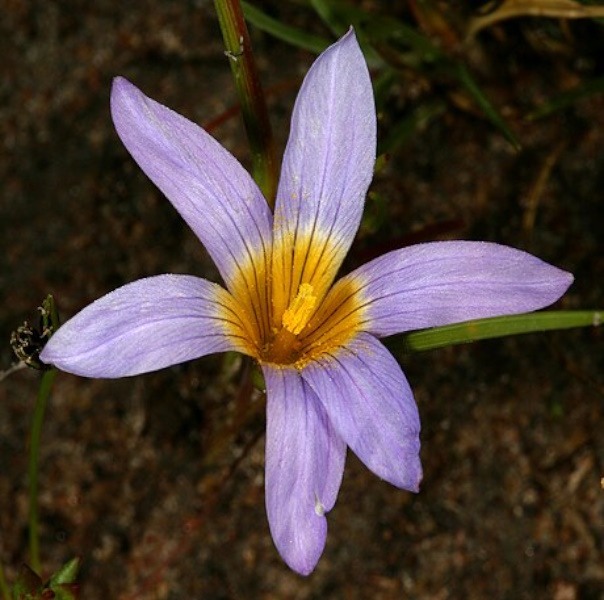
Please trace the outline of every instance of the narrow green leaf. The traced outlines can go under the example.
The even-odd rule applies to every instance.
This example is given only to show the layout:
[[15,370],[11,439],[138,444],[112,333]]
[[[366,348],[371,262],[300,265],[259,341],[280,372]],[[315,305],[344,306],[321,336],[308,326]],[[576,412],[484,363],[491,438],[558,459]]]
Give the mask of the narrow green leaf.
[[397,81],[397,74],[393,69],[385,68],[377,74],[372,80],[376,110],[378,114],[384,109],[387,100],[392,86]]
[[54,573],[50,579],[49,584],[51,588],[58,585],[75,583],[81,564],[81,559],[78,557],[72,559],[63,565]]
[[331,41],[291,26],[284,24],[268,15],[256,7],[242,0],[241,4],[244,15],[247,21],[259,29],[293,46],[318,54],[330,45]]
[[604,77],[598,77],[585,82],[571,89],[559,94],[531,113],[528,117],[529,120],[537,120],[548,116],[554,113],[565,109],[585,98],[595,95],[604,93]]
[[315,10],[320,18],[336,37],[342,36],[346,31],[350,25],[355,23],[358,19],[358,14],[353,19],[353,9],[345,6],[339,3],[328,0],[310,0],[310,4]]
[[28,518],[30,559],[33,569],[37,572],[41,572],[41,563],[40,559],[38,527],[39,521],[38,492],[39,458],[40,441],[45,412],[51,389],[57,373],[56,369],[52,369],[45,372],[41,380],[33,415],[30,436],[30,445],[28,465],[28,484],[29,514]]
[[392,153],[402,146],[417,132],[426,127],[430,123],[442,115],[446,110],[446,103],[441,100],[436,100],[422,104],[419,106],[406,117],[394,125],[383,139],[379,146],[378,153]]
[[485,114],[489,121],[499,129],[504,136],[517,151],[521,150],[521,145],[517,137],[508,126],[505,121],[478,85],[466,67],[461,63],[456,63],[454,67],[454,72],[459,81]]
[[443,58],[443,55],[439,48],[427,37],[409,25],[397,19],[391,17],[377,16],[368,20],[365,30],[369,41],[373,43],[384,42],[388,42],[397,46],[407,48],[412,50],[420,55],[422,61],[433,62]]
[[352,25],[354,28],[357,39],[362,49],[370,69],[383,66],[383,61],[370,44],[365,32],[365,25],[375,17],[366,11],[350,4],[339,0],[309,0],[311,4],[321,19],[332,32],[336,38],[345,34]]
[[393,338],[392,342],[395,348],[410,352],[419,352],[454,345],[473,342],[479,340],[503,337],[528,333],[584,327],[596,327],[603,323],[604,317],[604,311],[600,310],[593,311],[549,311],[476,320],[414,332]]

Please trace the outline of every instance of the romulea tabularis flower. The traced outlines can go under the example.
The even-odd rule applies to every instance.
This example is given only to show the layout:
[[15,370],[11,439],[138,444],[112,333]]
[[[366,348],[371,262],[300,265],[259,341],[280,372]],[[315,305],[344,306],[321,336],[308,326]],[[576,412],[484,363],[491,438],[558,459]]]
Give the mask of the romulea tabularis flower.
[[291,568],[304,575],[312,572],[323,550],[327,531],[326,514],[334,506],[342,478],[347,446],[378,476],[405,490],[418,491],[422,473],[419,455],[420,422],[412,391],[399,365],[378,338],[407,331],[480,318],[533,311],[555,302],[572,283],[572,276],[522,251],[491,243],[463,241],[427,243],[401,249],[381,256],[333,283],[359,226],[366,193],[372,178],[376,149],[376,116],[369,71],[352,29],[318,58],[306,76],[296,102],[283,162],[274,216],[256,184],[236,159],[199,126],[152,100],[122,77],[114,81],[110,104],[116,129],[127,150],[190,226],[215,261],[226,287],[189,275],[160,275],[136,281],[113,291],[82,310],[55,333],[41,354],[41,360],[62,370],[84,376],[113,378],[141,374],[216,352],[238,351],[255,359],[264,371],[267,400],[266,462],[266,505],[271,533],[278,551]]

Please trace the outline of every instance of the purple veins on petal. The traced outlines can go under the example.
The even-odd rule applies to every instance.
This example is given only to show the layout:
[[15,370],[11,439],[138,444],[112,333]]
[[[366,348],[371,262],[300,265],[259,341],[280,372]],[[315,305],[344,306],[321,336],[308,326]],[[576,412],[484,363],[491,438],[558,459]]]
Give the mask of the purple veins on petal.
[[343,347],[319,358],[309,364],[302,370],[301,375],[318,397],[336,431],[367,467],[380,477],[401,488],[417,492],[422,476],[422,471],[419,457],[420,443],[419,439],[420,425],[418,410],[409,385],[399,365],[387,349],[373,335],[361,333]]
[[161,275],[139,280],[121,287],[92,303],[59,328],[49,341],[40,356],[43,361],[64,371],[87,377],[116,378],[149,372],[209,354],[231,350],[245,351],[245,334],[238,319],[237,310],[230,295],[218,285],[196,277],[181,275]]
[[276,313],[281,314],[286,308],[279,300],[296,294],[300,283],[312,283],[318,297],[322,298],[333,280],[353,240],[360,222],[366,193],[372,178],[376,151],[376,117],[372,86],[367,66],[352,30],[325,51],[314,63],[305,78],[294,107],[289,138],[284,155],[275,211],[274,285],[281,289],[276,290]]
[[365,322],[361,328],[379,336],[386,336],[411,330],[445,325],[468,320],[529,312],[545,307],[559,299],[573,282],[572,275],[549,264],[528,253],[506,246],[486,242],[444,241],[417,245],[391,252],[366,264],[344,278],[361,282],[359,295],[363,298],[361,304],[366,310]]
[[199,278],[181,275],[163,275],[133,282],[102,297],[64,324],[51,338],[39,358],[67,372],[90,377],[119,377],[148,372],[215,352],[235,350],[256,358],[263,368],[267,388],[266,505],[271,533],[279,553],[291,568],[304,576],[313,571],[324,549],[327,531],[326,515],[334,506],[342,480],[347,444],[374,474],[401,488],[417,492],[422,478],[419,413],[402,368],[376,337],[473,319],[538,310],[556,301],[572,283],[572,276],[520,250],[483,242],[440,242],[401,249],[369,262],[330,287],[359,227],[365,197],[373,174],[376,150],[376,116],[371,81],[364,57],[352,29],[316,59],[304,81],[296,101],[279,184],[274,218],[257,185],[235,158],[198,125],[149,98],[124,78],[115,78],[110,104],[116,130],[130,154],[186,221],[212,256],[229,290]]
[[117,132],[125,146],[144,172],[167,197],[198,237],[212,257],[229,289],[234,278],[242,276],[242,267],[252,266],[264,271],[270,259],[272,232],[272,214],[261,192],[249,174],[234,157],[211,136],[196,124],[146,96],[126,79],[119,77],[114,80],[111,98],[112,115]]

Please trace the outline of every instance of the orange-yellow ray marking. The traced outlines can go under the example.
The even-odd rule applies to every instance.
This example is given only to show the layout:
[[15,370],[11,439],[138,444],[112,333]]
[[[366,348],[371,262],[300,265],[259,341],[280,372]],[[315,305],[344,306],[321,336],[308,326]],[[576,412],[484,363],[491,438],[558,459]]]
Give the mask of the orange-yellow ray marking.
[[343,253],[337,239],[330,238],[325,234],[315,230],[312,234],[295,233],[281,234],[275,242],[273,251],[272,272],[272,318],[273,326],[279,327],[285,312],[305,284],[312,286],[317,308],[325,297],[336,275],[343,257]]
[[271,257],[268,250],[258,249],[256,254],[251,256],[247,255],[238,264],[238,271],[237,276],[232,278],[230,284],[231,296],[234,303],[231,308],[236,312],[249,340],[248,345],[256,350],[251,355],[257,357],[267,330],[270,330],[271,316],[270,298],[271,294],[270,283],[270,273]]
[[231,280],[231,293],[224,292],[229,300],[223,302],[223,318],[232,336],[243,347],[242,351],[263,363],[288,366],[294,365],[300,370],[309,362],[338,349],[360,331],[366,318],[367,309],[361,280],[348,277],[339,281],[330,289],[341,260],[342,247],[338,240],[319,235],[315,231],[314,235],[281,237],[274,245],[271,260],[262,252],[250,259],[239,263],[239,276]]
[[366,311],[363,298],[359,291],[362,284],[358,281],[347,277],[345,280],[341,280],[334,285],[300,337],[300,347],[295,365],[300,369],[309,362],[344,345],[362,329]]

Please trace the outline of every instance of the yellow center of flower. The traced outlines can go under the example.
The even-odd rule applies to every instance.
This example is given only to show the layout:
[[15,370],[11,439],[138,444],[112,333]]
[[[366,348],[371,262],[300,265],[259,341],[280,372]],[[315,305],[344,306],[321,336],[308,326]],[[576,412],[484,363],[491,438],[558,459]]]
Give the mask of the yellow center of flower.
[[336,251],[335,244],[328,239],[317,240],[316,233],[314,239],[298,235],[295,245],[289,241],[275,245],[271,262],[263,256],[246,266],[242,265],[240,275],[234,283],[232,313],[236,312],[241,323],[233,333],[241,340],[243,351],[260,362],[302,368],[309,362],[349,341],[361,328],[365,315],[361,293],[361,282],[348,278],[341,280],[328,289],[340,261],[334,258]]
[[296,335],[300,333],[308,323],[311,316],[317,300],[316,296],[313,294],[314,290],[313,286],[307,283],[300,284],[298,293],[284,313],[282,319],[282,324],[285,329]]

